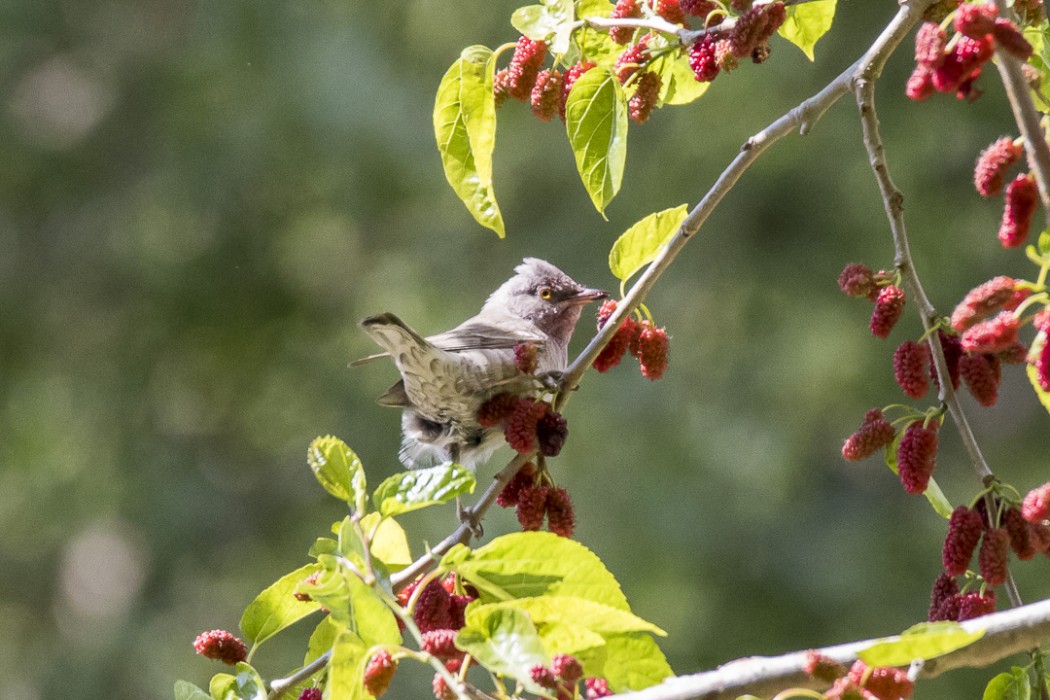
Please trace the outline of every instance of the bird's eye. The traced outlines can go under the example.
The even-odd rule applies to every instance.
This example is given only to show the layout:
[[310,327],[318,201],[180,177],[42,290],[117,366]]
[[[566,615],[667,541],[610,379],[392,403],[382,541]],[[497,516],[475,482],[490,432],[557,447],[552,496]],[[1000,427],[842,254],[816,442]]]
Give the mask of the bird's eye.
[[544,300],[548,301],[552,298],[553,294],[551,288],[544,287],[539,290],[539,296]]

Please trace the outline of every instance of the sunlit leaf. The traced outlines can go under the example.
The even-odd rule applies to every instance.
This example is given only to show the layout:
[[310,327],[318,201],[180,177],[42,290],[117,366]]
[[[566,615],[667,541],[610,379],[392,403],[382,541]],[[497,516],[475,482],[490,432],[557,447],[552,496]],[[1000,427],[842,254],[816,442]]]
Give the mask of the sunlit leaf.
[[982,700],[1030,700],[1032,695],[1029,676],[1023,669],[1015,668],[1010,672],[1004,672],[993,677],[984,690]]
[[566,124],[568,136],[582,181],[595,207],[602,213],[618,192],[622,183],[626,154],[628,121],[626,100],[619,81],[609,68],[597,67],[585,73],[573,86],[566,102]]
[[607,679],[613,691],[640,690],[657,684],[674,674],[664,655],[652,637],[644,633],[631,633],[607,636],[604,649],[606,660],[603,676]]
[[521,34],[535,41],[548,41],[550,51],[557,55],[563,54],[568,51],[573,19],[573,0],[545,0],[542,4],[519,7],[512,15],[511,23]]
[[958,624],[953,622],[920,623],[908,629],[898,637],[890,638],[878,642],[858,653],[858,657],[870,666],[899,666],[906,665],[917,659],[931,659],[967,646],[983,636],[985,630],[968,631]]
[[226,674],[217,674],[212,678],[209,688],[210,694],[213,700],[266,700],[267,694],[264,682],[253,667],[246,663],[242,662],[235,666],[236,675]]
[[211,696],[197,686],[189,682],[182,680],[177,680],[174,686],[174,694],[175,700],[210,700]]
[[439,85],[434,108],[433,118],[436,140],[447,180],[478,223],[493,230],[502,238],[505,234],[504,223],[492,189],[492,155],[494,148],[496,121],[493,88],[494,57],[491,50],[483,46],[471,46],[463,51],[460,58],[449,68]]
[[785,21],[778,30],[779,34],[800,48],[810,60],[814,60],[814,47],[819,39],[830,29],[834,18],[837,0],[820,0],[788,7]]
[[578,597],[546,595],[541,597],[518,599],[481,606],[496,609],[516,608],[525,611],[536,626],[547,624],[562,624],[579,626],[600,634],[612,634],[634,632],[648,632],[662,636],[667,636],[665,632],[657,626],[642,619],[627,611]]
[[319,483],[332,495],[353,505],[357,502],[359,494],[363,493],[365,486],[364,471],[359,458],[341,439],[330,436],[319,437],[313,440],[308,450],[308,463]]
[[659,98],[664,104],[677,105],[689,104],[704,94],[712,84],[711,82],[701,82],[696,80],[687,55],[679,56],[673,52],[661,56],[654,60],[651,70],[657,71],[661,76],[662,82]]
[[361,522],[362,529],[366,532],[374,532],[371,548],[373,558],[380,560],[390,572],[396,572],[413,562],[405,530],[392,518],[384,518],[378,513],[369,513]]
[[613,274],[620,280],[626,280],[650,263],[677,231],[689,212],[686,203],[677,207],[650,214],[633,225],[616,240],[609,254],[609,266]]
[[311,563],[285,575],[263,591],[248,605],[243,614],[240,623],[241,629],[248,641],[257,646],[285,628],[317,610],[319,606],[315,601],[299,601],[294,594],[299,585],[304,579],[322,570],[318,564]]
[[479,663],[494,673],[512,677],[525,685],[532,692],[543,692],[531,679],[529,671],[535,665],[546,665],[549,660],[536,629],[526,613],[513,609],[467,609],[466,625],[456,637],[456,646],[476,658]]
[[446,502],[458,496],[472,493],[476,483],[476,478],[473,472],[459,464],[448,463],[434,467],[414,470],[393,475],[380,484],[373,496],[375,507],[384,516],[397,515],[433,505]]
[[308,650],[304,660],[304,665],[309,664],[331,649],[337,637],[345,628],[337,623],[331,616],[325,616],[315,628],[308,641]]
[[349,591],[353,623],[351,628],[366,645],[387,644],[400,644],[401,637],[396,618],[390,608],[383,602],[374,589],[370,587],[353,574],[346,574],[346,581]]
[[371,697],[363,688],[363,673],[368,660],[366,644],[355,634],[348,630],[340,633],[332,648],[332,654],[328,666],[328,678],[325,696],[334,700],[363,700]]
[[1043,389],[1039,381],[1038,370],[1036,366],[1031,364],[1027,364],[1026,369],[1026,373],[1031,385],[1037,396],[1040,402],[1047,411],[1050,412],[1050,392]]

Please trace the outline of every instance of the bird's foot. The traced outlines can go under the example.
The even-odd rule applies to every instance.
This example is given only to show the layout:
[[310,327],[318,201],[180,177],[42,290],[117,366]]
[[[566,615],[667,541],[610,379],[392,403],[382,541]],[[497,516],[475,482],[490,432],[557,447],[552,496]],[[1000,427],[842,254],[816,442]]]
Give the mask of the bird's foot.
[[461,499],[457,497],[456,502],[457,517],[460,523],[467,526],[474,538],[479,539],[483,536],[484,532],[482,525],[477,519],[472,509],[464,507]]
[[564,386],[565,374],[562,370],[552,370],[536,375],[536,378],[544,390],[554,394],[561,392]]

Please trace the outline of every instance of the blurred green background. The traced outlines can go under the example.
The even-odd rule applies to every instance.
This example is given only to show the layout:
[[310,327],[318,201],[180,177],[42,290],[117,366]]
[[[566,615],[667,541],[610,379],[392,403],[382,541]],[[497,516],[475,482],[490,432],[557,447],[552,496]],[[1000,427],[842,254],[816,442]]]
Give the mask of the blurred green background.
[[[431,103],[439,78],[465,45],[513,42],[512,2],[409,0],[397,3],[337,1],[8,0],[0,10],[0,666],[2,698],[169,698],[176,677],[205,685],[219,665],[195,656],[189,643],[206,628],[235,628],[242,609],[263,586],[306,561],[306,549],[342,512],[305,468],[305,447],[317,434],[337,434],[359,451],[373,483],[398,470],[399,415],[372,402],[395,377],[389,364],[348,369],[347,362],[374,350],[355,322],[389,309],[426,334],[443,330],[471,315],[524,255],[547,258],[581,281],[614,289],[606,251],[624,228],[651,211],[698,200],[747,137],[814,92],[855,59],[897,10],[894,0],[844,0],[813,65],[780,38],[768,64],[743,67],[690,107],[660,110],[643,128],[632,125],[624,189],[602,221],[579,184],[560,123],[541,123],[515,102],[500,111],[495,184],[510,232],[505,242],[475,224],[445,182],[431,132]],[[921,328],[912,308],[888,342],[867,333],[868,304],[840,296],[834,280],[845,262],[892,265],[890,234],[860,140],[856,109],[848,98],[827,114],[810,136],[782,141],[746,175],[647,300],[673,337],[671,366],[663,382],[649,383],[628,363],[606,375],[590,374],[568,412],[572,437],[552,468],[576,500],[579,539],[598,553],[621,581],[637,613],[669,631],[663,647],[677,673],[699,671],[747,654],[770,654],[893,633],[924,618],[945,525],[921,499],[907,496],[879,460],[846,465],[837,451],[869,407],[902,400],[891,373],[891,349]],[[995,239],[1000,204],[980,201],[969,182],[978,150],[1013,128],[994,70],[980,80],[987,94],[973,105],[939,95],[919,106],[902,96],[912,51],[906,43],[890,63],[878,93],[893,176],[904,192],[914,255],[933,302],[946,314],[968,288],[997,274],[1032,275],[1022,253],[1002,251]],[[964,399],[993,469],[1025,490],[1047,479],[1047,418],[1017,367],[1007,369],[999,407],[983,409]],[[937,477],[953,502],[969,500],[978,487],[953,429],[945,429]],[[306,626],[265,646],[255,660],[269,677],[293,667],[303,654]],[[978,697],[992,670],[959,672],[921,686],[917,697]],[[416,551],[447,533],[455,517],[450,507],[405,517]],[[1030,601],[1050,595],[1045,559],[1015,568],[1022,592]],[[393,697],[429,697],[428,675],[393,685]],[[513,514],[500,510],[486,521],[487,537],[516,529]],[[576,347],[592,332],[586,319]]]

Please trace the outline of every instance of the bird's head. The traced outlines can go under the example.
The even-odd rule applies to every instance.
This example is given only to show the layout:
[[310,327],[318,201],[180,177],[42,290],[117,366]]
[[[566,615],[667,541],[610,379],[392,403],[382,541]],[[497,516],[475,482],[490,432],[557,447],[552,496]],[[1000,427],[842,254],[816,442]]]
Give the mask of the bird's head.
[[552,264],[536,258],[526,258],[515,270],[515,274],[489,297],[484,308],[488,310],[508,312],[531,322],[556,341],[567,344],[582,311],[582,307],[591,302],[609,296],[605,291],[582,286]]

